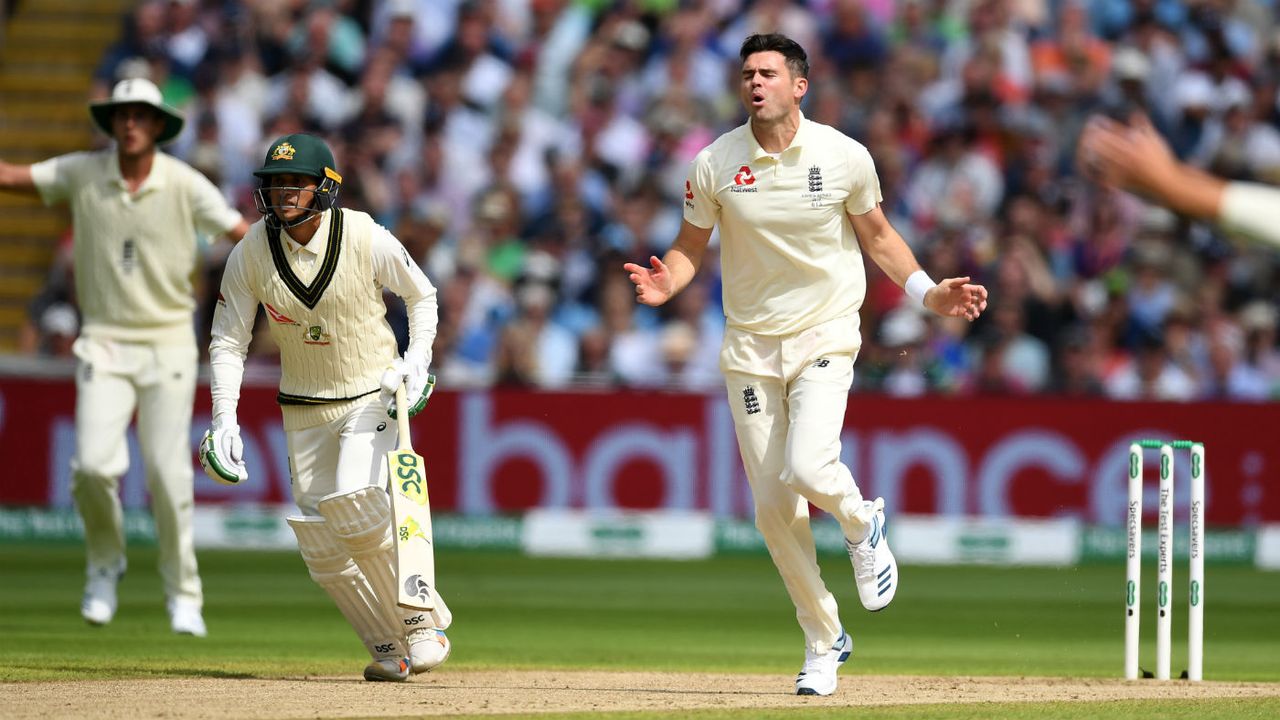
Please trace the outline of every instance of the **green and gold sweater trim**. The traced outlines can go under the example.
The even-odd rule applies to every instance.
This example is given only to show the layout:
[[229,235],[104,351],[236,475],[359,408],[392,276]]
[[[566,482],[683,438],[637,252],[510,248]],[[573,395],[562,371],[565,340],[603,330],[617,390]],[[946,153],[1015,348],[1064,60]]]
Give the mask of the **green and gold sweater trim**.
[[335,276],[341,251],[341,243],[343,232],[343,214],[340,208],[331,209],[328,244],[322,266],[310,285],[303,283],[290,266],[286,256],[279,229],[267,227],[268,243],[276,270],[285,285],[296,298],[310,309],[314,309]]
[[278,392],[277,397],[277,404],[284,406],[308,406],[323,405],[354,400],[360,398],[379,392],[381,389],[375,389],[349,397],[337,398],[321,398],[290,394],[282,392]]

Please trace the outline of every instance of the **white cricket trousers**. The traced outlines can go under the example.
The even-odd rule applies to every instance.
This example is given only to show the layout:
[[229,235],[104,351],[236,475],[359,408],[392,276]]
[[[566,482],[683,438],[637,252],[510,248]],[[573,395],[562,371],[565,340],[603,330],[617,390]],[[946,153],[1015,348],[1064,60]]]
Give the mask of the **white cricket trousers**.
[[123,569],[125,565],[125,540],[118,480],[129,468],[127,430],[136,408],[138,440],[159,544],[159,570],[167,597],[202,603],[202,590],[193,543],[193,453],[190,429],[199,355],[194,341],[169,344],[124,342],[81,336],[72,347],[77,359],[76,434],[72,494],[85,528],[88,562],[91,568]]
[[352,408],[332,421],[297,430],[286,431],[293,499],[306,516],[319,516],[318,501],[335,492],[348,492],[368,486],[386,487],[386,453],[396,447],[398,436],[396,421],[387,415],[384,395],[376,393],[363,400],[354,402]]
[[756,523],[792,600],[809,649],[824,654],[840,636],[841,628],[836,601],[821,579],[809,519],[809,502],[838,519],[846,535],[862,535],[867,519],[862,497],[849,469],[840,461],[840,436],[853,375],[853,366],[860,344],[856,317],[843,317],[791,335],[769,337],[727,327],[720,357],[740,451],[754,499]]

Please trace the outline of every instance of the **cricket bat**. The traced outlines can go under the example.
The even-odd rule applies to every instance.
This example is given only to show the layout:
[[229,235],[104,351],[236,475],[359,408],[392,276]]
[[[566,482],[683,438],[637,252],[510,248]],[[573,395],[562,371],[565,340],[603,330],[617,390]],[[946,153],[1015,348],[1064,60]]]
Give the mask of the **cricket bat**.
[[387,453],[387,461],[396,557],[397,604],[403,608],[426,611],[434,610],[433,594],[429,591],[435,586],[434,552],[429,500],[423,458],[412,449],[405,387],[402,382],[395,394],[399,440],[398,448]]

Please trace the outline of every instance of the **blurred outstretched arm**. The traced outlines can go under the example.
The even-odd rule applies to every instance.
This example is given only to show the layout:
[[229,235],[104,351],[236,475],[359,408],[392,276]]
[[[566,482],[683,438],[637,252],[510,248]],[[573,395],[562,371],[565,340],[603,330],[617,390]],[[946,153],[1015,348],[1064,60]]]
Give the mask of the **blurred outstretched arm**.
[[1086,176],[1107,186],[1120,188],[1145,197],[1178,213],[1199,220],[1218,223],[1226,229],[1280,247],[1280,188],[1251,183],[1226,181],[1180,161],[1145,116],[1136,115],[1125,125],[1103,117],[1096,117],[1089,122],[1077,149],[1077,162]]

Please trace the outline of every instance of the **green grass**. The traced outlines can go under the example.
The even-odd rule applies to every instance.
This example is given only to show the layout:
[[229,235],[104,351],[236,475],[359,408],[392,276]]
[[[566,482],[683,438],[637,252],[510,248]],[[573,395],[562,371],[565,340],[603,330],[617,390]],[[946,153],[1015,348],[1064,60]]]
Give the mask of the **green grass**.
[[[778,576],[766,557],[728,557],[686,563],[533,559],[513,554],[454,552],[439,556],[439,582],[455,614],[453,668],[574,668],[793,673],[802,658],[801,636]],[[171,635],[164,612],[153,548],[132,548],[116,621],[104,628],[88,628],[77,615],[82,581],[82,550],[72,546],[0,545],[0,681],[140,677],[266,677],[351,674],[363,664],[364,651],[328,598],[311,582],[299,557],[293,553],[201,552],[210,637],[202,640]],[[860,609],[846,562],[824,557],[824,574],[841,604],[843,620],[855,639],[855,656],[841,674],[996,675],[1119,677],[1122,664],[1122,567],[1110,565],[1062,569],[905,567],[903,587],[890,610],[874,616]],[[1239,567],[1209,567],[1206,585],[1205,677],[1214,680],[1280,681],[1280,575]],[[1185,663],[1185,604],[1180,596],[1174,606],[1175,672]],[[1154,625],[1149,580],[1144,617],[1144,668],[1154,663]]]

